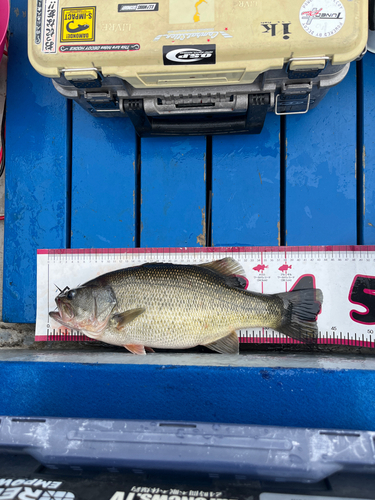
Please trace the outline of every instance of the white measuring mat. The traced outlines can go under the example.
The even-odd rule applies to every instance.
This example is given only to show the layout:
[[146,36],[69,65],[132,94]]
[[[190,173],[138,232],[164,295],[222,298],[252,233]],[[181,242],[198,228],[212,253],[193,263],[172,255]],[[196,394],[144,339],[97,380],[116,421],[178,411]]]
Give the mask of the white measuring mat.
[[[242,265],[249,283],[247,290],[271,294],[283,292],[296,288],[305,288],[313,286],[322,290],[324,298],[321,312],[318,317],[319,343],[341,344],[370,347],[375,347],[375,246],[335,246],[333,247],[247,247],[193,248],[121,249],[50,250],[38,250],[37,261],[37,305],[36,340],[92,340],[79,332],[63,327],[49,318],[49,312],[56,309],[55,298],[61,289],[67,287],[74,288],[105,273],[126,267],[137,266],[147,262],[165,262],[179,264],[199,264],[228,257],[232,257]],[[299,343],[297,341],[266,327],[237,331],[241,343]]]

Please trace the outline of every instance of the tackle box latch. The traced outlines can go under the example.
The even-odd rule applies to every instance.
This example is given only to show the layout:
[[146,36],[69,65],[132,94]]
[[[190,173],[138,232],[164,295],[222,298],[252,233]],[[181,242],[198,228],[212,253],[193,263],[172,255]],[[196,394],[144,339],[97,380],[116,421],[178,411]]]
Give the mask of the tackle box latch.
[[318,56],[316,57],[298,57],[290,58],[286,66],[285,70],[288,75],[288,79],[295,79],[316,78],[325,68],[327,64],[331,57],[325,56]]
[[93,109],[91,109],[95,112],[106,112],[115,110],[119,111],[118,105],[116,100],[110,91],[104,92],[90,92],[84,91],[84,97]]
[[275,100],[275,115],[301,114],[307,113],[310,107],[311,101],[311,92],[314,84],[310,83],[296,84],[283,84],[280,94],[277,94]]
[[97,68],[93,67],[89,68],[68,68],[59,70],[66,80],[67,80],[77,88],[100,88],[102,85],[103,75]]

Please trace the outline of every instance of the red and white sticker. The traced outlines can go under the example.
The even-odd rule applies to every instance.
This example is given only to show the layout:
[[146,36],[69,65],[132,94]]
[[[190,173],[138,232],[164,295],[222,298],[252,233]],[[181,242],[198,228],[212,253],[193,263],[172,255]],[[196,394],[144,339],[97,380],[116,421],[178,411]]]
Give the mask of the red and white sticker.
[[340,0],[306,0],[301,7],[299,15],[300,23],[305,31],[312,36],[319,38],[325,38],[333,36],[339,32],[345,23],[345,9]]
[[127,51],[136,51],[140,50],[140,43],[124,43],[120,44],[91,44],[69,45],[59,45],[59,51],[64,53],[87,52],[92,52]]

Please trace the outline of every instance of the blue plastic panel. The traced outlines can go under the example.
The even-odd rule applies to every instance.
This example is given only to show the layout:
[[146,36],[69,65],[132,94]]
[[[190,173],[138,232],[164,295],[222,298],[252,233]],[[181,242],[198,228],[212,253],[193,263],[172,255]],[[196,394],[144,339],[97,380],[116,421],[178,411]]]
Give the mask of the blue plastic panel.
[[212,165],[213,177],[213,195],[212,208],[213,244],[217,246],[246,245],[278,245],[280,216],[280,144],[279,140],[280,126],[280,118],[270,113],[266,118],[264,127],[260,135],[241,136],[241,135],[213,137]]
[[135,131],[128,118],[109,119],[93,117],[79,106],[74,104],[73,111],[72,169],[72,227],[71,244],[72,248],[134,247],[134,222],[135,158],[136,160]]
[[30,65],[27,58],[27,0],[21,0],[11,8],[7,98],[6,133],[6,183],[3,310],[3,320],[9,322],[35,322],[36,300],[36,249],[41,248],[64,248],[66,243],[67,142],[67,111],[66,100],[56,92],[50,80],[39,75]]
[[[109,467],[119,469],[136,467],[145,485],[144,474],[150,471],[158,474],[177,472],[198,474],[197,483],[202,488],[203,474],[215,475],[224,474],[226,482],[231,490],[230,498],[247,499],[254,492],[248,482],[240,495],[232,486],[231,476],[236,475],[237,485],[241,487],[239,472],[243,481],[248,476],[254,479],[268,480],[282,482],[319,482],[338,472],[351,473],[365,469],[367,474],[374,473],[373,432],[315,429],[262,426],[184,422],[133,420],[113,420],[46,418],[41,419],[0,416],[0,452],[17,453],[21,450],[34,457],[42,464],[57,469],[64,467],[80,468],[101,467],[103,472]],[[81,471],[80,482],[85,484],[85,497],[80,494],[75,496],[81,499],[91,498],[87,491],[92,486],[99,486],[97,481],[93,482]],[[314,500],[329,500],[330,496],[318,496]],[[350,490],[352,500],[355,492],[352,479]],[[369,484],[361,477],[361,487]],[[278,498],[289,500],[291,496],[284,495]],[[268,493],[268,499],[274,499],[275,495]],[[179,480],[174,476],[175,488]],[[114,477],[108,486],[113,487]],[[330,495],[334,484],[330,483]],[[311,490],[318,489],[313,484]]]
[[363,69],[364,85],[363,89],[364,109],[364,127],[363,131],[364,141],[364,148],[362,152],[364,164],[364,191],[363,195],[364,199],[364,226],[363,230],[364,236],[364,244],[374,244],[375,242],[375,144],[374,122],[375,112],[375,54],[368,52],[363,60]]
[[141,176],[141,247],[196,247],[205,245],[205,216],[206,212],[205,175],[205,162],[206,142],[205,137],[172,137],[168,138],[152,138],[142,139],[141,144],[142,171]]
[[375,430],[375,371],[355,370],[298,369],[201,366],[190,366],[57,363],[41,362],[14,362],[0,362],[0,380],[6,380],[7,384],[0,384],[0,415],[25,416],[57,416],[61,417],[172,420],[250,424],[342,429]]
[[303,115],[287,117],[287,131],[286,208],[286,241],[288,245],[305,245],[356,244],[356,238],[356,79],[356,67],[354,62],[342,83],[331,89],[321,103],[314,109]]

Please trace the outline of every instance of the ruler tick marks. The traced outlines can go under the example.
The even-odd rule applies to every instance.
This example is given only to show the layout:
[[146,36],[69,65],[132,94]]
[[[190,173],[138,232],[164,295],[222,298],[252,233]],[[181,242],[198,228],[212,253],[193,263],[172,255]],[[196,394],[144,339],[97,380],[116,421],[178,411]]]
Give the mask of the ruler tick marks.
[[[351,284],[356,273],[372,276],[375,259],[375,246],[357,247],[351,246],[331,247],[249,247],[197,249],[190,248],[174,249],[169,248],[153,249],[130,249],[50,250],[38,256],[38,267],[43,258],[47,258],[45,271],[41,270],[41,277],[45,276],[45,302],[38,309],[38,319],[41,314],[44,321],[37,320],[37,330],[36,337],[51,337],[61,340],[88,340],[81,332],[70,332],[46,327],[49,323],[48,312],[54,309],[56,292],[53,283],[72,288],[91,279],[97,275],[122,267],[139,265],[146,261],[164,261],[194,264],[201,263],[229,256],[237,260],[244,268],[250,282],[248,290],[269,293],[279,293],[281,283],[279,269],[281,265],[293,266],[289,277],[284,279],[286,291],[305,274],[313,275],[317,287],[323,289],[324,299],[322,312],[318,319],[319,329],[318,342],[339,343],[375,346],[372,337],[373,331],[364,325],[350,323],[350,311],[356,308],[348,299]],[[257,330],[245,330],[238,332],[242,342],[272,342],[294,344],[296,341],[272,330],[261,328]],[[255,281],[253,268],[260,263],[268,266],[266,279]],[[43,331],[39,332],[38,325],[43,325]],[[332,324],[338,329],[331,331]]]

